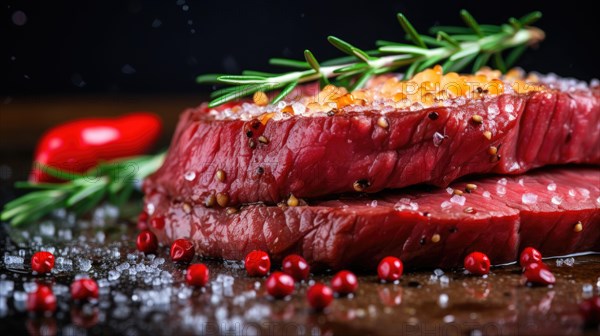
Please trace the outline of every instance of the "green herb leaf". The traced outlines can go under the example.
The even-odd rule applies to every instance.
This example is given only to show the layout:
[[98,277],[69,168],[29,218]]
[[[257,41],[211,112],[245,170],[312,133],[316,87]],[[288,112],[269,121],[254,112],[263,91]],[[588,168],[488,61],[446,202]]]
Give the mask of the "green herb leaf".
[[425,49],[427,48],[426,44],[423,41],[421,37],[417,32],[413,26],[406,17],[402,13],[398,13],[397,18],[403,29],[413,42],[418,46]]

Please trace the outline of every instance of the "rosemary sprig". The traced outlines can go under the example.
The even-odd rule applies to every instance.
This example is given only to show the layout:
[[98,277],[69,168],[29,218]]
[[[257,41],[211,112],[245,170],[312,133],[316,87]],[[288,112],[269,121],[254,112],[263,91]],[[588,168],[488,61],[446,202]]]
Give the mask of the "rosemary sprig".
[[46,166],[38,167],[52,176],[69,181],[62,183],[44,183],[18,182],[14,185],[18,188],[34,190],[6,204],[0,215],[0,220],[9,222],[14,226],[35,221],[58,209],[65,208],[72,211],[78,215],[84,214],[93,208],[104,199],[120,207],[129,199],[137,184],[144,178],[158,169],[164,160],[165,153],[155,155],[139,156],[102,163],[84,174],[78,174],[62,171]]
[[[396,16],[405,33],[409,43],[378,41],[376,50],[363,50],[337,37],[329,36],[328,41],[347,56],[319,63],[311,51],[305,49],[303,62],[291,59],[275,58],[269,60],[269,64],[296,69],[289,72],[275,74],[255,71],[246,71],[241,75],[214,74],[197,76],[197,83],[211,83],[230,85],[212,93],[209,107],[214,107],[230,101],[262,91],[282,90],[270,103],[275,103],[285,98],[298,84],[319,80],[325,84],[332,80],[332,84],[346,87],[351,91],[363,87],[372,76],[397,70],[406,67],[405,78],[410,78],[417,72],[441,62],[444,72],[461,70],[472,63],[472,70],[476,71],[493,60],[496,67],[503,72],[514,63],[527,46],[541,41],[545,36],[542,30],[528,26],[542,17],[540,12],[533,12],[519,19],[510,18],[508,23],[500,25],[480,25],[471,14],[463,9],[460,14],[467,27],[433,27],[430,31],[436,37],[420,34],[401,12]],[[512,49],[505,62],[502,52]]]

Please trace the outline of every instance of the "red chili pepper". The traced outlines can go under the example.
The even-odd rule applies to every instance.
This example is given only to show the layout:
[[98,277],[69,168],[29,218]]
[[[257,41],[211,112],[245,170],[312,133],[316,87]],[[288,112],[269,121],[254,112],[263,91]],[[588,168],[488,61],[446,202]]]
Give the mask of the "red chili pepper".
[[289,255],[285,257],[282,263],[282,268],[283,272],[293,277],[295,281],[302,281],[308,279],[310,271],[310,268],[306,260],[301,256],[293,254],[294,255]]
[[34,158],[35,165],[30,177],[31,182],[58,182],[58,179],[47,174],[42,167],[37,165],[40,164],[68,172],[79,173],[85,172],[94,167],[101,161],[140,155],[148,152],[156,141],[161,131],[161,120],[154,114],[141,112],[128,114],[117,118],[94,118],[77,120],[65,123],[49,130],[43,135],[37,147]]
[[32,256],[31,261],[32,270],[36,272],[41,274],[50,272],[53,268],[55,263],[55,258],[53,254],[49,252],[43,251],[39,251],[41,252],[37,252]]
[[380,279],[384,281],[391,282],[399,280],[402,275],[403,271],[403,264],[400,259],[395,257],[389,256],[382,259],[378,266],[378,275]]
[[209,279],[209,269],[203,264],[193,264],[188,267],[186,275],[186,283],[191,286],[195,286],[202,287],[208,283]]
[[28,311],[37,312],[44,312],[48,311],[52,312],[56,310],[57,303],[56,298],[52,290],[49,286],[42,284],[38,284],[36,291],[29,293],[27,298],[26,307]]
[[270,259],[267,253],[259,250],[255,250],[250,252],[245,259],[245,267],[248,275],[252,277],[259,277],[266,276],[270,270],[271,264]]
[[98,299],[99,293],[99,289],[97,283],[92,279],[87,278],[83,278],[74,281],[71,285],[70,289],[72,298],[75,300],[86,300],[92,298]]
[[158,245],[158,241],[156,235],[152,232],[148,230],[144,230],[138,234],[136,242],[137,248],[140,251],[148,254],[156,252]]
[[192,242],[186,239],[178,239],[173,242],[170,250],[170,254],[172,261],[177,262],[191,262],[194,257],[194,246]]
[[535,285],[541,285],[546,286],[554,284],[556,280],[553,274],[545,264],[540,262],[541,263],[532,263],[528,264],[524,271],[524,275],[527,283]]
[[335,292],[341,295],[346,295],[354,293],[358,287],[358,280],[355,274],[347,270],[343,270],[334,275],[331,282],[331,286],[334,291]]
[[333,293],[332,289],[325,285],[321,283],[316,283],[308,289],[307,294],[307,299],[312,308],[316,310],[322,310],[331,304],[333,300]]
[[542,262],[542,255],[539,251],[532,247],[526,247],[521,253],[519,262],[522,267],[525,268],[528,264],[533,263],[537,263]]
[[293,293],[295,284],[294,279],[290,276],[284,273],[276,271],[272,273],[269,277],[266,282],[266,288],[268,293],[275,298],[281,299]]
[[491,263],[487,255],[483,253],[479,252],[473,252],[466,256],[464,260],[464,266],[466,270],[473,274],[478,275],[484,275],[489,273]]

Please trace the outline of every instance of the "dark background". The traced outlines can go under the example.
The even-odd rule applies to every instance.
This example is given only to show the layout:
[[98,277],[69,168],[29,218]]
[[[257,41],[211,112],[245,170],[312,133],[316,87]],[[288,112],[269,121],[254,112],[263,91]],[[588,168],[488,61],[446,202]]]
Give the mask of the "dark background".
[[209,88],[194,84],[195,75],[210,72],[237,72],[243,69],[270,69],[266,62],[269,57],[302,58],[302,50],[309,47],[321,60],[341,54],[326,42],[326,35],[337,35],[363,48],[371,48],[376,39],[401,40],[403,34],[394,13],[404,12],[421,33],[434,24],[462,24],[458,14],[460,8],[466,8],[482,23],[502,23],[511,16],[520,16],[539,8],[545,15],[538,24],[548,35],[539,49],[528,52],[518,64],[528,70],[556,73],[588,80],[599,76],[597,64],[600,55],[594,49],[598,39],[597,13],[592,7],[593,2],[523,1],[321,1],[187,1],[179,0],[157,1],[126,0],[121,1],[7,1],[2,6],[2,46],[0,62],[1,72],[0,94],[5,96],[46,94],[183,93],[206,92]]

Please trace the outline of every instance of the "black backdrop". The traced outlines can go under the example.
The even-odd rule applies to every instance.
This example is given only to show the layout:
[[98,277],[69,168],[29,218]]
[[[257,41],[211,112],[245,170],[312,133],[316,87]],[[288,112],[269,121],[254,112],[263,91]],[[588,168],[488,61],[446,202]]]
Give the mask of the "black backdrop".
[[236,72],[242,69],[270,69],[266,62],[269,57],[302,57],[302,50],[309,47],[321,60],[340,54],[325,41],[326,35],[337,35],[363,48],[371,48],[376,39],[401,40],[402,32],[395,18],[395,12],[404,12],[421,32],[435,24],[461,24],[458,13],[461,8],[467,8],[481,23],[499,23],[511,16],[519,16],[536,9],[543,11],[544,17],[538,24],[547,32],[547,38],[537,50],[528,52],[519,64],[528,70],[556,73],[588,80],[600,76],[597,64],[600,54],[594,49],[598,39],[597,13],[592,9],[592,2],[536,1],[380,1],[302,1],[286,2],[213,0],[209,1],[172,0],[164,1],[122,0],[118,1],[7,1],[2,6],[1,95],[105,93],[199,92],[209,90],[194,83],[195,75],[208,72]]

